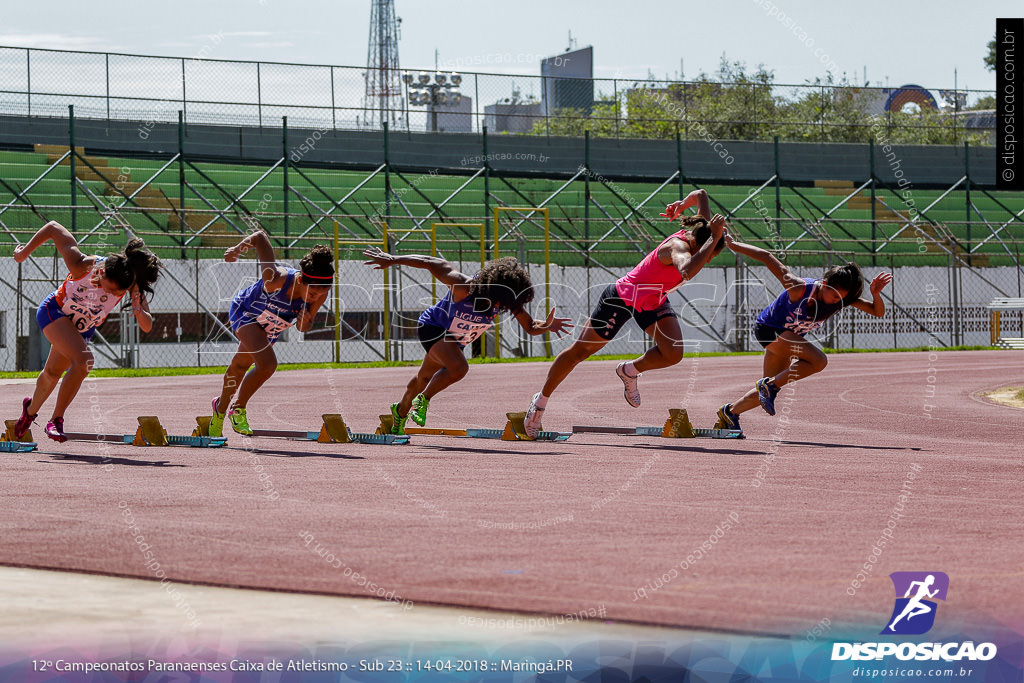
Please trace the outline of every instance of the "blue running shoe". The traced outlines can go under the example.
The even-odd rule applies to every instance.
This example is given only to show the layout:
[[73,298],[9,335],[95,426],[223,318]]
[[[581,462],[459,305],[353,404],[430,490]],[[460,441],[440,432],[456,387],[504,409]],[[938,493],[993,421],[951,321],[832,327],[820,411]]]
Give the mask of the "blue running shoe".
[[758,392],[758,396],[760,404],[765,411],[770,415],[774,416],[775,412],[774,401],[780,389],[774,386],[771,378],[766,377],[757,381],[755,385]]
[[717,415],[718,419],[714,428],[716,429],[739,430],[742,434],[742,429],[739,420],[739,416],[731,412],[732,404],[726,404],[719,408]]

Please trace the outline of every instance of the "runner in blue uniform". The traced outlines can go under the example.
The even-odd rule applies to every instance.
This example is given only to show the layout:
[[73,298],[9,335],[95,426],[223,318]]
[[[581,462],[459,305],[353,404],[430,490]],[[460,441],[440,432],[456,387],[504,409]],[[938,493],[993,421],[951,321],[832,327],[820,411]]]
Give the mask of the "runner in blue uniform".
[[820,279],[797,277],[780,261],[766,250],[738,242],[726,234],[726,245],[734,252],[763,262],[786,290],[757,316],[754,328],[755,337],[766,351],[763,363],[763,377],[737,402],[723,405],[719,410],[716,428],[740,429],[738,416],[760,404],[769,415],[775,415],[774,400],[782,386],[823,370],[827,364],[827,356],[803,337],[808,333],[817,329],[845,306],[851,306],[876,317],[883,317],[885,312],[881,291],[893,280],[890,273],[880,272],[870,283],[871,301],[861,298],[864,281],[861,271],[854,262],[829,268]]
[[508,257],[489,262],[474,277],[461,273],[449,262],[440,258],[420,255],[394,256],[374,247],[365,251],[366,264],[381,269],[393,266],[408,266],[426,269],[438,280],[450,288],[445,296],[421,315],[417,325],[418,337],[427,353],[419,371],[409,383],[401,400],[390,407],[394,421],[393,434],[403,434],[409,416],[418,425],[424,425],[430,401],[436,394],[463,378],[469,370],[463,350],[493,326],[495,319],[503,312],[509,312],[529,335],[539,335],[551,331],[560,337],[573,327],[569,318],[556,318],[553,307],[543,322],[533,319],[524,307],[533,300],[534,292],[528,272],[516,259]]
[[[333,253],[326,245],[316,245],[300,260],[300,269],[278,266],[272,245],[265,232],[260,231],[252,234],[225,251],[225,261],[233,262],[250,249],[255,247],[261,270],[261,279],[236,294],[229,308],[230,327],[239,340],[239,347],[226,372],[221,394],[212,401],[212,414],[209,432],[210,436],[222,436],[224,418],[229,417],[234,432],[252,435],[246,412],[248,400],[276,372],[277,360],[273,345],[285,330],[294,324],[302,333],[311,329],[317,312],[326,300],[334,278]],[[230,403],[237,388],[238,395],[234,403]]]

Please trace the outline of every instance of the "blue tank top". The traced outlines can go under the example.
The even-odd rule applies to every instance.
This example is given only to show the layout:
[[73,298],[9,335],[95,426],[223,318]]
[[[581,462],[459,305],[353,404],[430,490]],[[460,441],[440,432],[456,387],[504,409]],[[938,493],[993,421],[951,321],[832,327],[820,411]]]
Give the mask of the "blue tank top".
[[233,301],[233,307],[248,318],[252,319],[263,327],[269,337],[275,339],[296,320],[299,314],[306,306],[306,302],[301,298],[289,299],[288,294],[297,273],[297,269],[287,268],[287,275],[284,285],[279,289],[271,293],[267,293],[262,277],[252,285],[236,294]]
[[498,315],[493,308],[483,312],[474,312],[474,297],[468,296],[457,302],[452,302],[450,289],[443,298],[422,313],[418,321],[420,325],[430,325],[445,329],[450,337],[462,348],[472,343],[494,325],[494,321]]
[[809,310],[809,302],[818,282],[812,278],[804,278],[805,287],[800,299],[794,303],[790,298],[788,290],[784,290],[777,299],[758,314],[756,323],[777,329],[790,330],[801,337],[822,326],[828,319],[843,307],[842,303],[830,306],[816,299],[813,311]]

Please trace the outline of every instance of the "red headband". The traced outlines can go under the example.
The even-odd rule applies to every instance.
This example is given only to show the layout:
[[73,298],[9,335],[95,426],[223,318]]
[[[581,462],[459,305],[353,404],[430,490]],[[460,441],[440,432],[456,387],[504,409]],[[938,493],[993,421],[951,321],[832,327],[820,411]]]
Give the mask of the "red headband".
[[333,280],[334,275],[314,275],[310,274],[303,270],[302,273],[303,277],[311,279],[320,280]]

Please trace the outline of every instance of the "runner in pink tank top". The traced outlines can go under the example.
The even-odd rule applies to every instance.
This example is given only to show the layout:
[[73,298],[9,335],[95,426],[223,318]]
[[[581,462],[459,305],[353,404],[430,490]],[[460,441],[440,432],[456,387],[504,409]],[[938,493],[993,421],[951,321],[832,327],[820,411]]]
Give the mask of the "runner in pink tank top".
[[161,268],[159,259],[145,248],[143,240],[132,238],[123,251],[102,256],[82,254],[74,236],[63,226],[55,221],[49,221],[26,244],[15,247],[13,257],[18,264],[26,261],[36,249],[51,240],[70,272],[65,281],[41,303],[37,311],[36,320],[51,347],[43,370],[37,379],[33,396],[24,398],[22,414],[15,424],[14,433],[18,439],[28,430],[42,406],[60,382],[60,386],[52,415],[45,428],[48,437],[60,443],[67,440],[63,427],[64,414],[93,366],[93,356],[87,344],[97,329],[127,293],[130,297],[130,306],[142,332],[149,332],[154,324],[146,296],[151,294]]
[[[668,294],[693,277],[724,247],[725,219],[718,214],[711,218],[707,194],[704,190],[696,190],[682,200],[668,205],[663,215],[671,221],[681,217],[682,229],[668,236],[631,271],[604,290],[589,320],[574,343],[559,354],[549,370],[544,387],[532,399],[525,421],[527,436],[535,437],[541,430],[542,414],[552,393],[580,362],[600,351],[631,318],[642,328],[657,344],[636,360],[620,364],[615,373],[624,383],[624,398],[633,408],[641,405],[637,379],[641,372],[668,367],[679,362],[683,356],[682,334],[678,319],[668,300]],[[696,207],[696,215],[683,216],[685,210]]]

